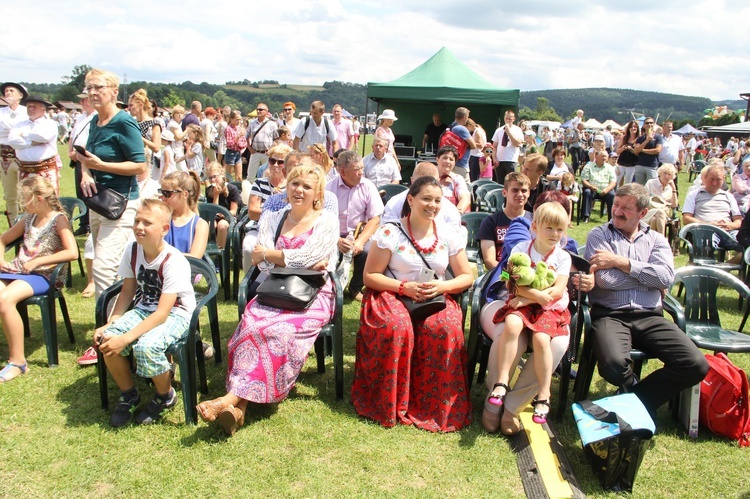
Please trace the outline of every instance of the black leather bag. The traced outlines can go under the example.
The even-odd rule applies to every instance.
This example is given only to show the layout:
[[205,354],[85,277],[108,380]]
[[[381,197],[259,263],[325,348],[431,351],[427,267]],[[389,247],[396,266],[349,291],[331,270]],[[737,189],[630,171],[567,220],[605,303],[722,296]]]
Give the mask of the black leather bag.
[[327,276],[326,272],[303,269],[294,269],[283,267],[275,267],[270,270],[268,277],[258,286],[256,298],[257,302],[263,305],[288,310],[306,310],[314,300],[322,286],[327,282]]
[[413,321],[421,321],[432,315],[445,309],[446,305],[446,300],[444,295],[439,295],[429,300],[421,302],[416,302],[411,298],[404,296],[396,296],[404,305],[408,311]]
[[128,196],[122,194],[96,181],[95,185],[97,192],[89,197],[83,197],[83,201],[89,209],[101,215],[110,220],[118,220],[122,215],[126,208],[128,200]]

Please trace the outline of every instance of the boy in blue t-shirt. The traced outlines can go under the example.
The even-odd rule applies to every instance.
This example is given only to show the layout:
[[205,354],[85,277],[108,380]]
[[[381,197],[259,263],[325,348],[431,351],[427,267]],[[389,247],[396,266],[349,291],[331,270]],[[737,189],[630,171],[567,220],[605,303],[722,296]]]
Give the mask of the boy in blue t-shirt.
[[[191,316],[196,304],[190,276],[190,265],[182,254],[163,240],[170,227],[171,209],[163,201],[146,198],[136,214],[133,229],[136,241],[126,245],[118,273],[125,281],[108,323],[94,331],[94,343],[102,353],[107,367],[122,392],[110,420],[111,427],[120,427],[130,422],[142,399],[135,386],[127,357],[132,352],[135,357],[138,375],[152,379],[156,390],[155,398],[135,418],[138,424],[150,424],[160,419],[176,402],[176,394],[171,385],[170,363],[166,357],[166,350],[187,333]],[[135,299],[134,308],[128,309]]]

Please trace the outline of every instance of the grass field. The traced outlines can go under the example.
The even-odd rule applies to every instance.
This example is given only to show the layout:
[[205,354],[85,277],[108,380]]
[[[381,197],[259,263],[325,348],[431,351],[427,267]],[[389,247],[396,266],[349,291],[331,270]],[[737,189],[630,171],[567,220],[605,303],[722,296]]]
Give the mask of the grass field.
[[[181,400],[164,422],[150,427],[129,426],[114,432],[108,425],[109,412],[101,409],[95,368],[79,368],[74,361],[89,344],[94,324],[94,301],[79,298],[85,283],[74,264],[74,288],[65,291],[78,342],[69,344],[61,330],[60,367],[48,368],[38,311],[31,309],[32,337],[26,341],[30,372],[0,387],[0,496],[53,497],[224,497],[523,497],[524,492],[509,441],[505,437],[485,434],[479,423],[485,387],[473,385],[474,423],[458,433],[433,434],[408,427],[386,429],[356,416],[347,397],[352,380],[359,304],[347,303],[344,310],[345,400],[336,401],[331,360],[324,375],[317,374],[312,355],[288,400],[278,405],[250,407],[246,424],[232,439],[225,438],[217,428],[202,424],[185,426]],[[646,497],[748,497],[750,490],[747,450],[702,429],[698,440],[690,440],[663,408],[658,414],[658,431],[643,462],[634,495]],[[602,490],[585,461],[573,419],[568,410],[563,421],[553,423],[584,492],[593,497],[617,497]],[[237,323],[236,302],[220,302],[221,331],[225,346]],[[208,365],[210,398],[223,393],[226,364],[219,366]],[[596,376],[592,385],[592,399],[609,394],[615,390]],[[574,227],[570,234],[582,243],[594,223],[600,223],[597,213],[590,224]],[[63,167],[62,194],[73,195],[72,170]],[[736,301],[726,297],[727,323],[737,327]],[[733,355],[732,360],[750,370],[749,356]],[[138,383],[145,400],[151,398],[153,388]],[[680,175],[681,193],[687,192],[686,174]],[[7,358],[7,344],[1,341],[0,358]],[[653,370],[660,363],[649,360],[644,371]],[[116,386],[110,381],[110,395],[116,394]],[[686,257],[681,256],[677,265],[685,265]]]

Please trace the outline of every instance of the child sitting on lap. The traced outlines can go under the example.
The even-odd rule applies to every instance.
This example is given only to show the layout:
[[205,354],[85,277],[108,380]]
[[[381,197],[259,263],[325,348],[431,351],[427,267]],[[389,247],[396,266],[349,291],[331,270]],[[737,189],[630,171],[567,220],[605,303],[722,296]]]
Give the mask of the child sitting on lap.
[[[164,237],[170,228],[171,210],[162,200],[145,199],[136,214],[133,228],[136,241],[127,245],[118,271],[125,281],[108,324],[97,329],[94,335],[94,343],[101,351],[108,369],[122,392],[110,420],[111,427],[119,427],[129,423],[142,400],[135,386],[127,357],[132,351],[135,357],[138,375],[152,379],[157,393],[146,408],[136,415],[136,423],[149,424],[160,419],[176,402],[176,394],[171,386],[170,365],[165,353],[168,348],[187,334],[190,318],[196,304],[190,277],[190,265],[182,253],[165,242]],[[135,298],[135,307],[131,310],[127,310]]]

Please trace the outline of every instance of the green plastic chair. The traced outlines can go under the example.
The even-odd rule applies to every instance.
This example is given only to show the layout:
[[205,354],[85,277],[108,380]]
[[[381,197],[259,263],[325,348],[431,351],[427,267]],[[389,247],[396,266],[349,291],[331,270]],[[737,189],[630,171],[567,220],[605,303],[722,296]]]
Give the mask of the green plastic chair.
[[28,316],[28,306],[35,305],[40,307],[41,318],[49,366],[54,367],[59,364],[58,347],[58,331],[55,305],[55,301],[58,301],[71,345],[75,343],[75,338],[62,287],[56,287],[60,273],[66,272],[70,262],[64,262],[56,265],[49,280],[51,284],[47,293],[33,296],[24,300],[16,305],[24,325],[24,334],[27,338],[31,335]]
[[488,178],[480,178],[471,183],[469,186],[471,192],[472,200],[472,209],[475,211],[480,210],[479,201],[480,200],[478,190],[483,186],[491,186],[497,188],[502,188],[502,185]]
[[[174,356],[179,366],[183,397],[185,419],[187,424],[197,424],[197,393],[199,380],[201,393],[207,394],[208,390],[203,351],[199,327],[199,319],[202,308],[214,300],[219,290],[219,285],[214,268],[203,260],[192,257],[186,256],[190,264],[192,273],[196,275],[201,274],[208,284],[208,289],[200,296],[191,317],[187,335],[168,348],[166,353]],[[121,280],[108,288],[101,294],[96,304],[96,328],[100,327],[107,323],[107,313],[110,302],[119,295],[124,281]],[[109,404],[106,366],[102,354],[97,350],[97,367],[102,407],[107,410]],[[221,350],[216,349],[217,356]]]
[[505,198],[502,189],[494,189],[486,194],[485,198],[486,206],[486,211],[489,213],[494,213],[502,209],[505,203]]
[[[665,298],[664,304],[676,317],[675,322],[699,348],[723,353],[750,352],[750,335],[743,332],[750,310],[750,288],[734,275],[717,268],[689,266],[676,271],[673,285],[684,285],[685,291],[684,307],[669,293]],[[721,324],[720,315],[716,297],[719,286],[736,290],[746,303],[742,321],[737,331],[724,328]]]
[[[59,200],[70,222],[71,226],[83,216],[87,213],[88,209],[84,202],[80,199],[71,197],[60,197]],[[82,257],[83,253],[78,245],[78,264],[80,273],[85,281],[86,275],[85,268]],[[68,266],[67,273],[66,287],[72,287],[72,273],[71,266]],[[77,209],[78,215],[73,215]]]
[[[682,227],[679,233],[679,237],[687,247],[690,265],[720,269],[727,272],[741,272],[744,266],[740,263],[735,264],[722,261],[725,250],[732,250],[742,251],[742,248],[732,235],[720,228],[710,224],[692,223]],[[715,236],[719,241],[719,249],[714,242]]]
[[470,212],[462,215],[461,220],[461,224],[466,227],[468,234],[466,252],[468,260],[476,264],[479,277],[485,273],[482,254],[479,240],[477,238],[477,234],[482,222],[491,215],[485,212]]
[[[231,273],[232,238],[235,222],[235,217],[224,207],[216,204],[208,203],[198,203],[199,216],[209,223],[209,236],[205,254],[219,266],[219,272],[221,280],[221,285],[224,291],[224,299],[229,301],[231,293],[230,279]],[[217,215],[222,215],[229,224],[227,239],[226,244],[224,248],[218,248],[216,241],[216,219]]]
[[400,184],[384,184],[377,187],[379,193],[384,205],[394,196],[409,189],[407,186]]
[[[325,373],[325,355],[333,355],[336,399],[343,399],[344,385],[343,369],[344,365],[343,352],[343,289],[335,272],[329,272],[329,277],[333,283],[335,299],[334,313],[329,323],[324,326],[319,334],[314,346],[318,373]],[[240,322],[248,302],[255,296],[255,288],[254,284],[259,274],[257,267],[253,266],[247,272],[239,288],[238,301],[238,314]]]
[[701,175],[701,170],[706,166],[706,162],[702,160],[698,159],[698,160],[693,161],[690,167],[688,174],[688,182],[692,182],[694,178],[696,178]]
[[491,192],[497,190],[501,192],[503,188],[502,185],[495,182],[489,182],[479,186],[476,190],[474,197],[474,207],[476,211],[489,211],[487,200],[487,195]]

